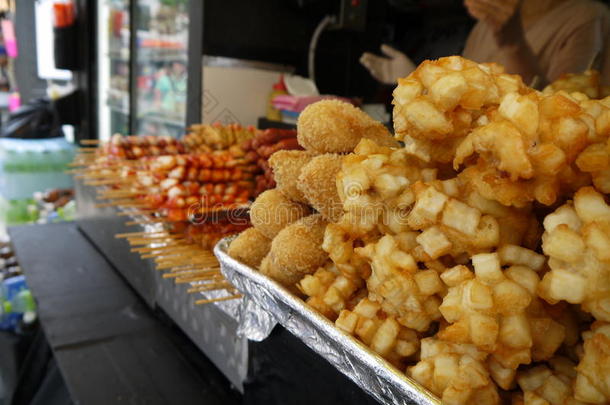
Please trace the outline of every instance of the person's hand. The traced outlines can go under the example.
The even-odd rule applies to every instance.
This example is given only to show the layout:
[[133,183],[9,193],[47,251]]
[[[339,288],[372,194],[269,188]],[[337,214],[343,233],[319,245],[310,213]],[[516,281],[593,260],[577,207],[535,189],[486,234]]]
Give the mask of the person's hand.
[[497,41],[501,45],[510,45],[518,42],[521,38],[522,31],[520,13],[521,0],[465,0],[464,3],[469,13],[472,17],[489,25],[494,33]]
[[406,76],[413,71],[416,67],[412,61],[403,53],[385,44],[381,45],[381,52],[388,57],[379,56],[366,52],[360,57],[360,63],[367,68],[373,77],[378,81],[387,84],[396,84],[398,78]]

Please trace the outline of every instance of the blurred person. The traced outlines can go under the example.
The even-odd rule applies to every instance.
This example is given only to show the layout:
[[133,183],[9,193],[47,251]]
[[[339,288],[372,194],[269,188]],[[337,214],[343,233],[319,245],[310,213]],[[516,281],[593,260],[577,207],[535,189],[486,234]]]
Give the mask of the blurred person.
[[170,68],[163,68],[163,73],[158,76],[155,86],[155,105],[168,112],[175,112],[181,103],[183,103],[186,97],[187,73],[185,64],[181,62],[176,61],[172,63]]
[[[462,56],[480,63],[493,62],[503,65],[508,73],[521,75],[525,83],[540,88],[555,80],[563,73],[581,73],[590,67],[600,71],[602,84],[610,84],[610,12],[606,6],[594,0],[465,0],[464,4],[469,14],[478,21],[469,34]],[[408,56],[384,43],[380,48],[385,57],[365,52],[359,60],[370,72],[375,79],[386,84],[395,84],[397,79],[406,76],[416,68]]]

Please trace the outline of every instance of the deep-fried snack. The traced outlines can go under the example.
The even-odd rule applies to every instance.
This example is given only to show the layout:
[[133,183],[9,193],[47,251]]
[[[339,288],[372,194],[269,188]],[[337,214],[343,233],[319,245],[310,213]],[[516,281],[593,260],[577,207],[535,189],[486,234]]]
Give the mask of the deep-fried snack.
[[610,322],[610,207],[605,201],[603,196],[590,187],[584,187],[575,194],[573,202],[568,202],[544,219],[543,251],[550,257],[549,262],[550,271],[546,273],[541,283],[539,291],[540,296],[552,303],[562,300],[574,304],[580,304],[583,310],[591,313],[596,319]]
[[308,297],[307,303],[332,320],[335,320],[341,311],[347,308],[352,309],[350,303],[364,284],[363,280],[344,276],[333,263],[328,263],[325,267],[317,269],[315,273],[303,277],[297,285],[297,288]]
[[610,373],[610,323],[595,322],[590,331],[583,333],[584,343],[584,351],[580,362],[576,368],[577,374],[574,386],[575,399],[586,403],[599,404],[606,404],[610,402],[610,383],[609,379]]
[[289,288],[294,288],[294,285],[306,275],[314,272],[326,262],[328,256],[321,247],[327,222],[320,214],[315,214],[300,219],[282,229],[272,241],[270,252],[261,265],[261,272]]
[[602,87],[599,78],[599,72],[591,69],[592,70],[587,70],[580,74],[568,73],[563,74],[553,82],[545,87],[542,94],[552,94],[560,91],[564,91],[568,93],[572,93],[576,92],[583,93],[588,97],[592,99],[596,99],[604,97]]
[[408,152],[427,162],[450,163],[461,138],[469,133],[471,129],[485,123],[498,106],[503,95],[512,92],[524,94],[530,91],[517,76],[505,74],[498,65],[479,64],[457,56],[451,56],[432,61],[425,61],[406,78],[399,79],[393,94],[394,109],[393,114],[396,137],[404,142]]
[[[536,294],[539,278],[534,270],[541,270],[544,260],[540,263],[537,254],[521,247],[511,246],[504,246],[496,253],[477,254],[472,257],[474,273],[461,275],[462,280],[458,283],[453,282],[444,298],[439,310],[449,325],[440,331],[437,335],[439,339],[459,343],[472,343],[481,350],[491,353],[493,358],[507,372],[516,370],[520,364],[529,364],[532,359],[532,351],[536,350],[536,355],[541,359],[550,358],[562,343],[565,337],[564,327],[544,312],[537,301]],[[538,311],[529,312],[529,308],[534,303]],[[504,385],[510,385],[511,381],[505,381]],[[502,266],[511,265],[503,271]]]
[[403,368],[405,359],[415,354],[419,348],[419,337],[416,332],[403,326],[393,317],[383,313],[380,304],[367,298],[362,298],[353,309],[343,309],[335,322],[336,326],[344,331],[357,337],[374,351],[398,367]]
[[269,252],[271,245],[271,239],[268,238],[256,228],[249,228],[241,233],[237,238],[232,241],[227,252],[229,255],[245,264],[254,268],[258,268],[262,260]]
[[580,404],[574,397],[573,386],[575,376],[576,378],[575,364],[569,359],[565,357],[557,356],[549,360],[550,368],[545,365],[541,365],[519,372],[517,379],[519,386],[524,393],[513,400],[513,404]]
[[305,205],[292,201],[275,188],[261,193],[252,204],[250,210],[250,219],[255,228],[256,228],[269,239],[273,239],[284,227],[311,213],[311,209]]
[[390,148],[380,146],[368,139],[364,139],[356,147],[353,154],[344,156],[341,170],[338,174],[336,180],[339,196],[343,204],[343,210],[351,215],[353,228],[360,228],[365,232],[370,231],[380,223],[391,232],[398,233],[405,229],[404,217],[414,199],[413,193],[409,187],[411,183],[426,177],[435,178],[437,171],[433,169],[425,170],[418,159],[408,155],[404,149]]
[[410,253],[402,249],[396,239],[390,235],[386,235],[377,242],[355,250],[370,261],[371,273],[367,280],[367,287],[369,291],[369,297],[374,301],[378,302],[385,313],[395,318],[398,323],[412,329],[422,332],[428,329],[432,321],[439,319],[441,315],[438,308],[442,300],[436,295],[446,289],[437,272],[433,269],[419,270],[416,261]]
[[300,203],[307,204],[308,202],[303,193],[297,186],[298,181],[301,170],[314,156],[311,152],[292,150],[283,150],[275,153],[269,158],[269,164],[273,171],[274,178],[277,184],[276,188],[286,196],[292,200]]
[[343,214],[343,207],[337,190],[336,177],[341,169],[342,161],[342,156],[334,154],[326,154],[315,157],[302,167],[297,184],[300,191],[305,198],[306,202],[324,216],[324,218],[332,222],[338,221]]
[[465,405],[473,404],[482,405],[496,405],[500,403],[500,399],[497,388],[491,378],[490,374],[485,365],[487,354],[477,349],[474,345],[444,342],[432,337],[421,339],[421,347],[420,360],[416,365],[407,368],[407,373],[418,382],[440,397],[443,403]]
[[385,126],[372,118],[360,109],[346,102],[335,100],[322,100],[307,107],[300,113],[297,125],[297,137],[300,145],[307,150],[321,154],[326,153],[342,153],[351,152],[362,138],[371,139],[380,145],[396,147],[398,143],[394,140]]

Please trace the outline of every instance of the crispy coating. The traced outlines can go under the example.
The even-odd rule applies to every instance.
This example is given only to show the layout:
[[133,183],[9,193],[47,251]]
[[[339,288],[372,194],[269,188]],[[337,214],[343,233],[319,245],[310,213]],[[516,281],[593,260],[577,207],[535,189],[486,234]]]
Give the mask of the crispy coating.
[[300,114],[297,125],[297,137],[299,144],[309,151],[320,153],[344,153],[351,152],[362,138],[370,139],[382,146],[397,147],[398,143],[394,140],[385,126],[381,123],[376,121],[361,110],[348,103],[336,100],[324,100],[310,105]]
[[311,209],[305,205],[292,201],[276,189],[271,189],[266,191],[258,196],[256,200],[252,203],[250,210],[250,219],[255,228],[268,238],[272,239],[286,226],[311,213]]
[[307,204],[308,202],[303,193],[297,186],[298,180],[301,170],[307,163],[311,161],[313,154],[307,151],[293,150],[282,150],[273,154],[269,160],[269,164],[273,170],[274,177],[277,184],[276,188],[291,200],[301,203]]
[[320,214],[314,214],[299,220],[281,230],[272,242],[270,251],[261,264],[261,272],[287,287],[291,288],[307,274],[311,274],[328,260],[328,255],[321,247],[327,222]]
[[269,252],[271,245],[271,239],[267,238],[265,235],[255,228],[249,228],[242,232],[230,245],[228,251],[229,255],[234,258],[253,268],[258,268],[262,260]]
[[332,222],[339,220],[343,213],[343,207],[337,189],[336,177],[341,169],[342,163],[342,156],[335,154],[325,154],[314,158],[302,168],[297,184],[299,189],[305,197],[307,202],[327,219]]

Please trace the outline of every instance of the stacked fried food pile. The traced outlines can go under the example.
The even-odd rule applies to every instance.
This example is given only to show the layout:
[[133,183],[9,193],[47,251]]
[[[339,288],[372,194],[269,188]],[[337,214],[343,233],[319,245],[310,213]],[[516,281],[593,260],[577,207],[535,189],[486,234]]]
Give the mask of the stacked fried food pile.
[[255,136],[257,130],[252,127],[245,128],[238,124],[223,125],[219,123],[215,123],[211,125],[205,124],[197,124],[193,125],[188,129],[188,133],[184,136],[182,140],[189,152],[196,153],[202,153],[228,149],[245,141]]
[[242,157],[235,156],[231,151],[219,151],[211,153],[165,156],[148,159],[143,166],[135,171],[135,189],[145,192],[144,199],[149,207],[167,218],[169,222],[194,221],[200,216],[213,212],[234,209],[247,204],[254,190],[254,174],[258,169],[256,165]]
[[574,93],[576,92],[585,94],[588,98],[595,99],[601,99],[610,96],[610,86],[605,86],[601,85],[600,74],[597,70],[588,70],[580,74],[569,73],[561,75],[557,80],[547,86],[543,91],[544,94],[551,94],[558,91],[565,91],[569,93]]
[[123,136],[119,134],[114,134],[108,142],[102,145],[103,154],[115,158],[133,160],[149,156],[171,155],[185,152],[184,144],[180,141],[174,138],[167,136]]
[[268,161],[271,155],[280,150],[298,150],[302,149],[299,145],[296,138],[296,131],[287,129],[276,129],[272,128],[267,130],[258,131],[254,137],[245,141],[241,144],[241,148],[245,151],[249,159],[256,161],[262,172],[256,178],[256,195],[268,189],[276,187],[272,171],[269,165]]
[[307,303],[449,404],[610,404],[610,208],[603,195],[610,192],[610,98],[595,100],[561,91],[544,95],[524,85],[518,76],[505,74],[499,65],[479,64],[456,56],[422,63],[411,75],[399,81],[394,93],[394,126],[399,145],[382,125],[355,108],[336,101],[321,101],[304,110],[298,121],[298,141],[305,151],[277,152],[270,159],[278,187],[261,194],[251,207],[252,227],[231,243],[228,253],[305,297]]

